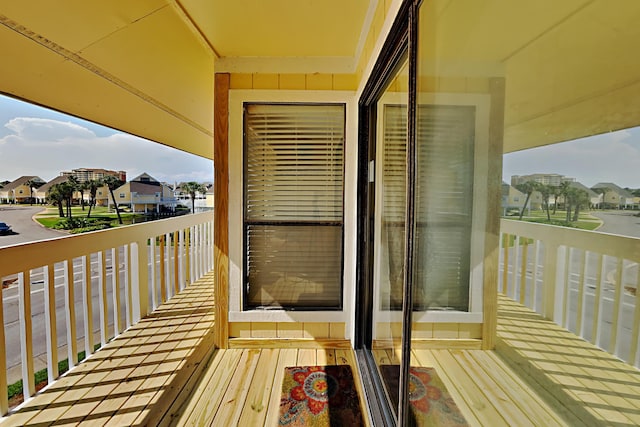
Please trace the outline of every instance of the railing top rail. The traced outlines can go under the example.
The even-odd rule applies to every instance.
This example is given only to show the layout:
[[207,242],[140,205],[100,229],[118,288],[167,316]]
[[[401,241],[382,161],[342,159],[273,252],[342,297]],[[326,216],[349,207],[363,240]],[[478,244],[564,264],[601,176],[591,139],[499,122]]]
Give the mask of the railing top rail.
[[0,276],[5,276],[69,259],[143,240],[213,220],[213,210],[201,213],[191,214],[181,216],[103,230],[8,246],[0,248]]
[[501,219],[501,232],[539,240],[548,245],[559,246],[563,245],[622,258],[636,262],[640,262],[640,238],[612,234],[595,231],[589,231],[559,226],[522,221]]

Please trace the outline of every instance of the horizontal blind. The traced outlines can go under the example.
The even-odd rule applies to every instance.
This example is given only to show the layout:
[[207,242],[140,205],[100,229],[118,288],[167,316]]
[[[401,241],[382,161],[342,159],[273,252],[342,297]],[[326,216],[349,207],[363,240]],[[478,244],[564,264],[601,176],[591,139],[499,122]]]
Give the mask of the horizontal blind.
[[[473,199],[473,177],[475,122],[475,106],[418,105],[417,114],[416,206],[416,226],[414,264],[414,309],[447,309],[468,310],[471,227]],[[383,223],[383,238],[387,247],[392,299],[389,306],[384,303],[381,308],[401,309],[401,280],[403,272],[405,198],[406,166],[407,108],[401,105],[387,105],[384,110]]]
[[246,106],[245,118],[246,158],[246,218],[250,220],[342,221],[344,121],[344,105],[270,105],[252,104]]
[[343,167],[345,124],[345,105],[291,104],[246,104],[245,109],[245,192],[246,294],[248,307],[323,308],[339,308],[341,304],[342,263]]

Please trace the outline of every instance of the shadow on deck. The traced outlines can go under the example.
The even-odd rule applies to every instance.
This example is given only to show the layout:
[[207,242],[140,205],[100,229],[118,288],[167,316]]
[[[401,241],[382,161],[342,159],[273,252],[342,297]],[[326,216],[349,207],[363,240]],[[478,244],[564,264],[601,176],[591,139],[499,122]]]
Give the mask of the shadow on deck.
[[[88,424],[101,425],[210,425],[276,425],[284,367],[300,365],[348,364],[356,368],[353,350],[343,348],[281,348],[213,350],[213,275],[208,275],[168,302],[138,324],[127,331],[5,419],[2,425],[27,425],[31,426]],[[434,367],[471,426],[640,426],[640,372],[508,298],[501,296],[499,300],[498,342],[495,351],[414,349],[411,364]],[[360,388],[361,405],[365,409],[364,394]],[[357,369],[353,369],[359,384]]]

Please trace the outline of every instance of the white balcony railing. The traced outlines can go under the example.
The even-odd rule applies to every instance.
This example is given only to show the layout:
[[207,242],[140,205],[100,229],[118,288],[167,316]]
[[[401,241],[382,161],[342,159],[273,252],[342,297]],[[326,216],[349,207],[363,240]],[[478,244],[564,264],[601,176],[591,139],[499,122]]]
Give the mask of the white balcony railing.
[[638,348],[638,339],[640,331],[640,306],[636,291],[640,282],[640,239],[609,234],[527,222],[502,219],[501,224],[501,238],[499,291],[534,310],[583,338],[636,367],[640,366],[640,352]]
[[87,357],[93,353],[95,347],[104,345],[165,301],[213,269],[213,212],[207,212],[95,232],[0,248],[0,276],[3,286],[0,290],[3,302],[0,308],[0,344],[0,411],[3,416],[8,412],[7,384],[22,378],[24,399],[35,394],[34,373],[36,368],[46,367],[49,384],[58,377],[58,352],[66,350],[69,368],[78,364],[78,346],[83,347]]

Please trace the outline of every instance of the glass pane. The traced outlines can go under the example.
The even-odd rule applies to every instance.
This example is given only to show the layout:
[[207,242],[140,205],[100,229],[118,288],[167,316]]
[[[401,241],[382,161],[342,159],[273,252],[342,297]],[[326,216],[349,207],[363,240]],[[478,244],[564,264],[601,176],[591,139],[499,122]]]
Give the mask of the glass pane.
[[377,103],[376,158],[376,195],[374,257],[374,301],[372,350],[388,396],[394,409],[398,407],[399,368],[401,357],[402,306],[403,290],[405,233],[406,197],[406,170],[408,67],[404,62]]

